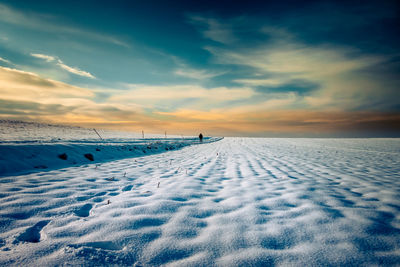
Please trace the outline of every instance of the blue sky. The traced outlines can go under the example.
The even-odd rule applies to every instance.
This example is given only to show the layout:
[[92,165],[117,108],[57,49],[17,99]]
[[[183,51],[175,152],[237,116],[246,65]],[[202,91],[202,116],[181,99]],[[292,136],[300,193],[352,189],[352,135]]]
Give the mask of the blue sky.
[[399,4],[394,1],[298,1],[251,1],[244,3],[225,1],[0,1],[0,91],[0,118],[52,122],[121,129],[191,134],[200,131],[215,135],[264,136],[398,136],[400,129],[399,73],[400,69]]

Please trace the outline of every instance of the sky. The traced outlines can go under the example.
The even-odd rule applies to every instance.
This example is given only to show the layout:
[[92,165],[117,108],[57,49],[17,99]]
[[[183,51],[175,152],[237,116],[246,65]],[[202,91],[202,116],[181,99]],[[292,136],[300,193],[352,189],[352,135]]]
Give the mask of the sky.
[[291,137],[400,137],[400,3],[393,1],[126,1],[119,0],[111,1],[46,1],[0,0],[0,119],[58,123],[108,129],[192,135],[202,132],[206,135],[223,136]]

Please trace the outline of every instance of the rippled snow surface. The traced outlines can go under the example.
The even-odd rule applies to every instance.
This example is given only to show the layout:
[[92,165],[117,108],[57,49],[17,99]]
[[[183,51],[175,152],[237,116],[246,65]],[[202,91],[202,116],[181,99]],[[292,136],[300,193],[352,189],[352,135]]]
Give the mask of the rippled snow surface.
[[99,166],[87,165],[25,175],[0,177],[0,266],[52,266],[65,264],[91,266],[113,265],[124,266],[317,266],[387,266],[400,264],[400,139],[276,139],[226,138],[214,143],[190,146],[178,150],[132,159],[126,159],[104,163]]

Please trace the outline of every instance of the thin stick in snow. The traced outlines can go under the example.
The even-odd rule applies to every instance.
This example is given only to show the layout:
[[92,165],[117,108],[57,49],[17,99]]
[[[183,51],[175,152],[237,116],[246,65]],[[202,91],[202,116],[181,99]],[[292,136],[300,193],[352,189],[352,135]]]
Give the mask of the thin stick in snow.
[[103,139],[94,127],[93,129],[95,132],[99,137],[103,142]]

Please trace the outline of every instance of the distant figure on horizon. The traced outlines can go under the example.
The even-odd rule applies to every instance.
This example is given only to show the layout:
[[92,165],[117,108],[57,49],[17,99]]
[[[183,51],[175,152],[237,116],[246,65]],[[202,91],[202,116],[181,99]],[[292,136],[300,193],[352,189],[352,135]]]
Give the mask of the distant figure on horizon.
[[199,139],[201,143],[203,140],[203,136],[201,132],[199,135]]

